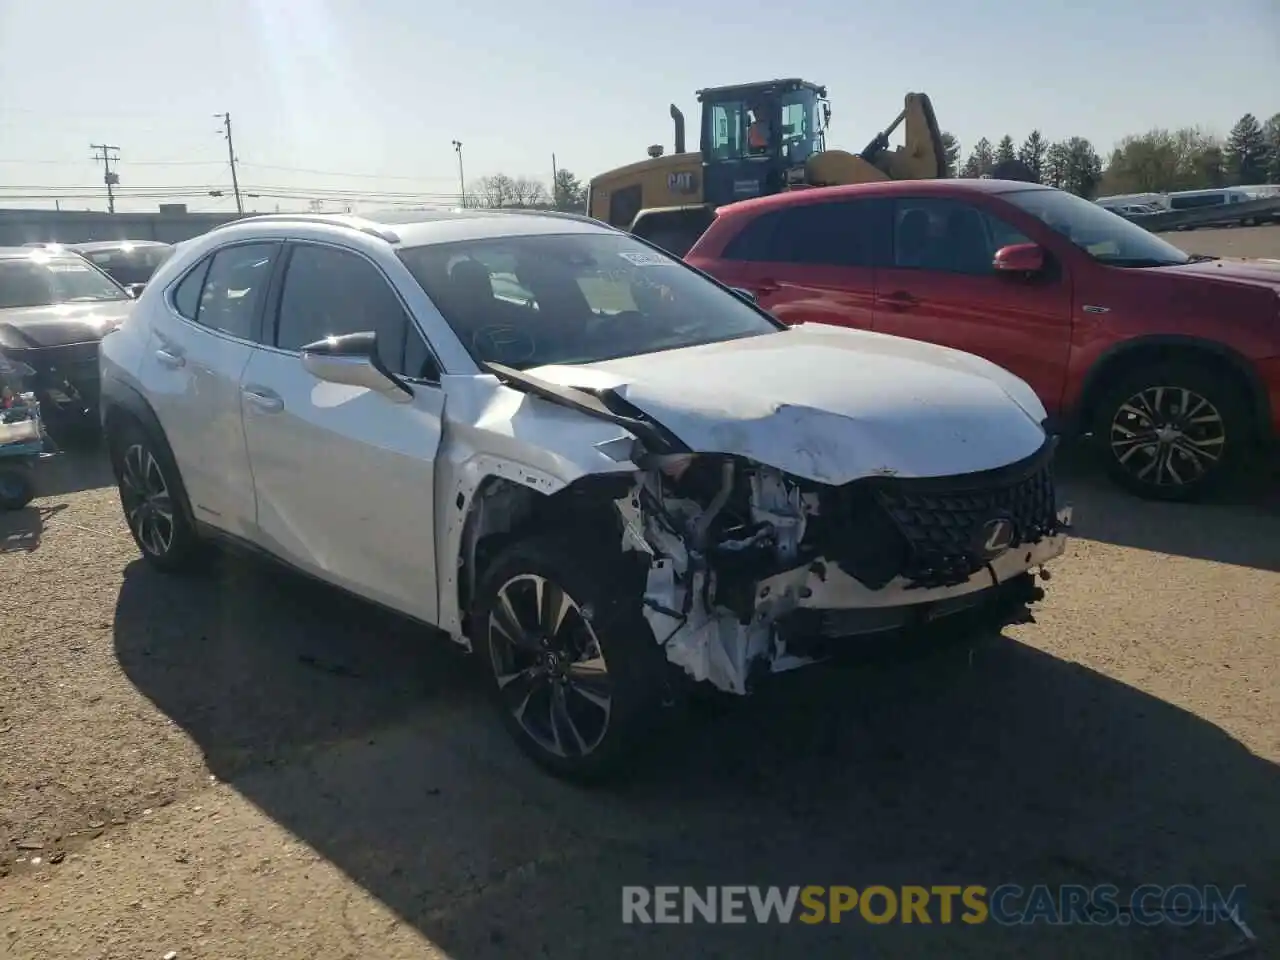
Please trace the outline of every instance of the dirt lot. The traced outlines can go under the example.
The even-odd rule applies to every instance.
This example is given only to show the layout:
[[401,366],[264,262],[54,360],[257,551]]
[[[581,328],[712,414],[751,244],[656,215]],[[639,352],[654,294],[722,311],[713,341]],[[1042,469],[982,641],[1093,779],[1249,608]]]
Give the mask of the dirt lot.
[[[632,785],[601,793],[574,791],[535,772],[510,746],[466,664],[412,627],[254,561],[228,560],[209,579],[169,580],[145,570],[125,529],[103,463],[87,453],[60,462],[36,506],[0,521],[0,957],[251,958],[780,956],[795,950],[820,956],[1205,957],[1236,938],[1222,927],[1001,928],[990,926],[636,927],[619,923],[622,884],[671,884],[1214,883],[1249,887],[1248,920],[1271,951],[1280,941],[1280,480],[1265,472],[1222,503],[1197,507],[1143,504],[1112,491],[1077,453],[1065,458],[1065,487],[1080,533],[1056,571],[1037,622],[994,637],[964,637],[917,655],[872,650],[859,664],[796,673],[746,706],[698,722]],[[1203,240],[1260,231],[1201,231],[1176,238],[1195,250]]]
[[1190,252],[1222,256],[1280,258],[1280,224],[1257,227],[1221,229],[1208,228],[1191,231],[1179,231],[1160,234],[1163,238]]

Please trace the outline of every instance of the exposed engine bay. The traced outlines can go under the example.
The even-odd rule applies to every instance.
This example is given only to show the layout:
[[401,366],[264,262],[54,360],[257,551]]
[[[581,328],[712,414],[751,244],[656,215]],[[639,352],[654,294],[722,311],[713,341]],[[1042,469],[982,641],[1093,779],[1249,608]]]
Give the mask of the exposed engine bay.
[[[692,385],[681,351],[598,365],[542,368],[536,373],[487,364],[504,384],[623,429],[623,435],[594,442],[594,450],[620,468],[577,490],[588,501],[551,521],[558,528],[591,516],[589,535],[616,536],[599,525],[598,509],[621,520],[620,549],[639,564],[635,584],[644,618],[667,659],[691,678],[728,692],[746,694],[758,674],[781,672],[826,658],[860,636],[908,629],[972,609],[1001,626],[1026,618],[1026,605],[1042,598],[1043,565],[1064,552],[1072,511],[1058,508],[1052,467],[1056,441],[1042,430],[1043,409],[1027,385],[977,358],[930,367],[928,397],[949,392],[959,403],[924,402],[913,371],[889,375],[903,350],[916,357],[922,345],[895,338],[867,339],[844,329],[818,326],[792,329],[784,341],[736,340],[712,349],[719,375],[714,389]],[[537,511],[536,501],[519,498],[509,504],[493,501],[467,530],[470,544],[523,523],[522,514]],[[780,378],[774,344],[809,348],[805,365]],[[877,354],[879,361],[864,378],[850,382],[847,364],[857,340],[858,355]],[[780,401],[724,385],[757,382],[767,374]],[[468,571],[480,568],[474,547],[464,549]]]
[[731,693],[746,693],[756,672],[779,672],[822,659],[814,640],[884,631],[965,609],[1010,583],[1023,588],[1019,596],[1027,603],[1043,595],[1028,572],[1063,552],[1071,511],[1056,511],[1051,470],[1052,443],[1027,461],[988,475],[922,480],[870,477],[837,488],[789,476],[781,471],[735,457],[680,454],[639,458],[643,467],[631,495],[614,501],[624,523],[623,549],[649,556],[643,613],[669,659],[692,677]]

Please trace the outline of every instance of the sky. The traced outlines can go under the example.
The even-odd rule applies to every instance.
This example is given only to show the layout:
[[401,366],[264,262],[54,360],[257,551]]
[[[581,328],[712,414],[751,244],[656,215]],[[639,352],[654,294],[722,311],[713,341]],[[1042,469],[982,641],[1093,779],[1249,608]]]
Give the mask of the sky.
[[404,197],[424,201],[459,194],[458,156],[451,141],[460,140],[466,181],[498,172],[550,181],[553,161],[584,179],[643,157],[649,143],[673,144],[668,103],[680,105],[696,131],[696,88],[795,75],[827,85],[832,105],[831,147],[858,150],[899,112],[906,91],[929,93],[941,128],[956,134],[965,153],[979,137],[1021,139],[1034,127],[1051,139],[1087,136],[1104,157],[1121,136],[1157,127],[1197,126],[1222,136],[1245,111],[1264,119],[1280,111],[1280,0],[1081,0],[1053,3],[1036,0],[896,0],[883,4],[701,0],[696,3],[495,0],[460,6],[399,0],[0,0],[0,206],[51,207],[56,193],[64,209],[105,209],[105,188],[89,144],[119,146],[120,210],[153,210],[158,202],[186,201],[193,210],[234,210],[226,143],[216,113],[230,112],[242,190],[262,194],[246,204],[260,210],[306,208],[308,197],[332,201],[344,192]]

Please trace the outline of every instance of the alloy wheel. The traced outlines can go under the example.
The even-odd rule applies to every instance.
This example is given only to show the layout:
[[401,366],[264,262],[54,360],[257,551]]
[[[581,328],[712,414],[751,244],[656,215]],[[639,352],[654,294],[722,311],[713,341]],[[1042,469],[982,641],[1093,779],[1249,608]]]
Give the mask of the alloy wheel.
[[143,549],[154,556],[164,556],[172,547],[175,530],[174,503],[161,467],[152,453],[143,444],[134,443],[125,450],[121,464],[121,492],[128,524]]
[[613,684],[598,640],[587,616],[571,596],[551,580],[535,574],[521,574],[508,579],[496,593],[488,621],[488,646],[501,700],[521,728],[541,748],[558,757],[585,757],[597,749],[607,733],[613,702]]
[[1157,487],[1173,487],[1196,483],[1204,478],[1222,459],[1227,438],[1224,416],[1209,399],[1194,391],[1183,387],[1155,386],[1138,391],[1119,406],[1111,422],[1109,443],[1112,454],[1120,465],[1137,481]]

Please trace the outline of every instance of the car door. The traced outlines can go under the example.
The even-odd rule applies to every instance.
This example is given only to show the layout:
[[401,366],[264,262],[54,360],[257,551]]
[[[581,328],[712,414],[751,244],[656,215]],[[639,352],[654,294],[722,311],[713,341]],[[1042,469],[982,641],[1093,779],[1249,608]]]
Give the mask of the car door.
[[877,272],[874,330],[944,345],[983,357],[1014,373],[1032,386],[1050,412],[1054,412],[1062,394],[1070,342],[1071,286],[1065,266],[1046,251],[1046,268],[1036,277],[998,273],[992,266],[995,252],[1006,245],[1032,242],[998,214],[965,200],[947,197],[896,198],[892,218],[892,260]]
[[[240,378],[244,426],[257,499],[257,522],[261,544],[298,568],[429,623],[437,619],[433,490],[444,399],[427,347],[386,274],[362,253],[326,244],[297,241],[289,245],[275,308],[268,313],[263,347],[254,352]],[[377,333],[381,357],[389,370],[406,375],[414,394],[408,403],[398,403],[368,388],[323,382],[302,368],[300,348],[323,337],[367,331]]]
[[868,329],[873,326],[877,248],[887,233],[888,205],[884,200],[872,199],[800,203],[767,212],[747,223],[725,246],[719,257],[703,268],[725,284],[751,291],[761,305],[785,323],[817,322]]
[[252,533],[256,511],[254,493],[241,419],[240,378],[253,350],[269,285],[281,251],[280,243],[260,241],[223,246],[199,262],[174,285],[156,319],[139,373],[180,470],[196,519],[241,537]]

